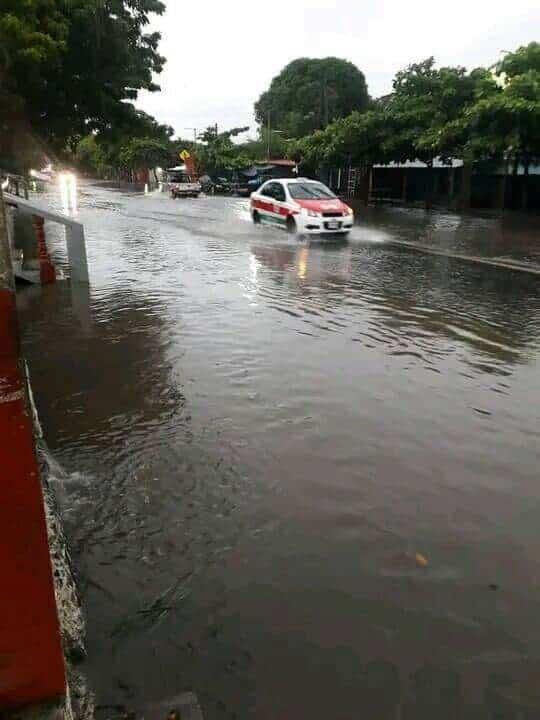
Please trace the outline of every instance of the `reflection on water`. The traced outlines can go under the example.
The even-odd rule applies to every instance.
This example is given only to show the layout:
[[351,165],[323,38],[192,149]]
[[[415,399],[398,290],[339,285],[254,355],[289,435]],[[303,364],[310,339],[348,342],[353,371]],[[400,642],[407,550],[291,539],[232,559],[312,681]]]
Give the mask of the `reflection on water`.
[[[160,195],[137,196],[86,186],[79,206],[86,228],[92,286],[88,303],[64,285],[19,293],[25,347],[49,444],[68,472],[61,492],[80,568],[90,631],[88,669],[103,704],[150,712],[188,688],[200,694],[207,718],[349,717],[398,718],[537,718],[540,635],[536,621],[540,599],[538,454],[539,416],[540,283],[537,276],[416,253],[385,244],[384,238],[413,240],[498,255],[489,234],[499,229],[509,246],[513,238],[493,220],[387,210],[362,219],[348,243],[330,246],[307,245],[269,228],[252,228],[243,201],[212,197],[178,203]],[[516,228],[516,245],[524,246],[525,228]]]
[[361,221],[371,233],[378,234],[380,239],[403,241],[466,255],[485,258],[516,261],[540,269],[540,248],[538,241],[540,230],[540,219],[535,216],[521,216],[509,213],[501,217],[470,215],[460,215],[448,212],[427,213],[419,209],[389,208],[370,208],[364,212]]

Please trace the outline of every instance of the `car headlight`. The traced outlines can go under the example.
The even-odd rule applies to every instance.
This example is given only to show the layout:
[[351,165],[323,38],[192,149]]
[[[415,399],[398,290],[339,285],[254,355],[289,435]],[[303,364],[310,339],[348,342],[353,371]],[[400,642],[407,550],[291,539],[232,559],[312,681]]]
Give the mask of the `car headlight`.
[[315,217],[315,218],[319,217],[319,213],[313,210],[305,208],[303,208],[302,213],[303,211],[303,214],[308,216],[311,217]]
[[352,216],[354,213],[353,209],[349,207],[347,207],[345,212],[346,212],[347,215]]

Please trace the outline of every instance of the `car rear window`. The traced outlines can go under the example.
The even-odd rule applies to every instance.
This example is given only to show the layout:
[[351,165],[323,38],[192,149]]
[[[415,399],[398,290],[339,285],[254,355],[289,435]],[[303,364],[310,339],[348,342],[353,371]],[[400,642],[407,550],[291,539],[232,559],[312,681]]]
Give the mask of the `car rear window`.
[[308,183],[288,183],[288,189],[290,194],[293,199],[313,200],[330,199],[337,197],[329,189],[320,183],[310,182]]

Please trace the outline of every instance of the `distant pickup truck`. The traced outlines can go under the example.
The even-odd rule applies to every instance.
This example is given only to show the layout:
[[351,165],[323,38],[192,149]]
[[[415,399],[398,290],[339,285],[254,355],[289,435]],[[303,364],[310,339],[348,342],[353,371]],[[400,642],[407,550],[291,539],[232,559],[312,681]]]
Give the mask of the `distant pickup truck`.
[[169,186],[172,199],[191,197],[198,197],[202,190],[201,184],[189,175],[185,174],[174,174],[169,177]]

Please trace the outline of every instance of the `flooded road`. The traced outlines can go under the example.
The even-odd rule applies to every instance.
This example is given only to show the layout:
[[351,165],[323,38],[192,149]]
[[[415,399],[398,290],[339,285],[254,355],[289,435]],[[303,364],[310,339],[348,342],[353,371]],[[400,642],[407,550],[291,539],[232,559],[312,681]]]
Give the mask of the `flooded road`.
[[86,228],[91,284],[89,295],[71,293],[66,283],[19,293],[25,347],[40,415],[51,450],[67,472],[59,488],[79,568],[89,629],[87,670],[102,706],[124,706],[143,714],[190,688],[199,694],[206,718],[309,718],[313,720],[537,717],[539,712],[540,632],[540,442],[540,277],[412,251],[388,244],[395,238],[474,254],[513,255],[534,264],[539,246],[519,229],[502,231],[498,221],[390,210],[370,213],[353,232],[349,243],[329,247],[304,244],[272,228],[251,226],[245,201],[220,197],[175,202],[161,195],[139,196],[89,186],[83,188],[80,213]]

